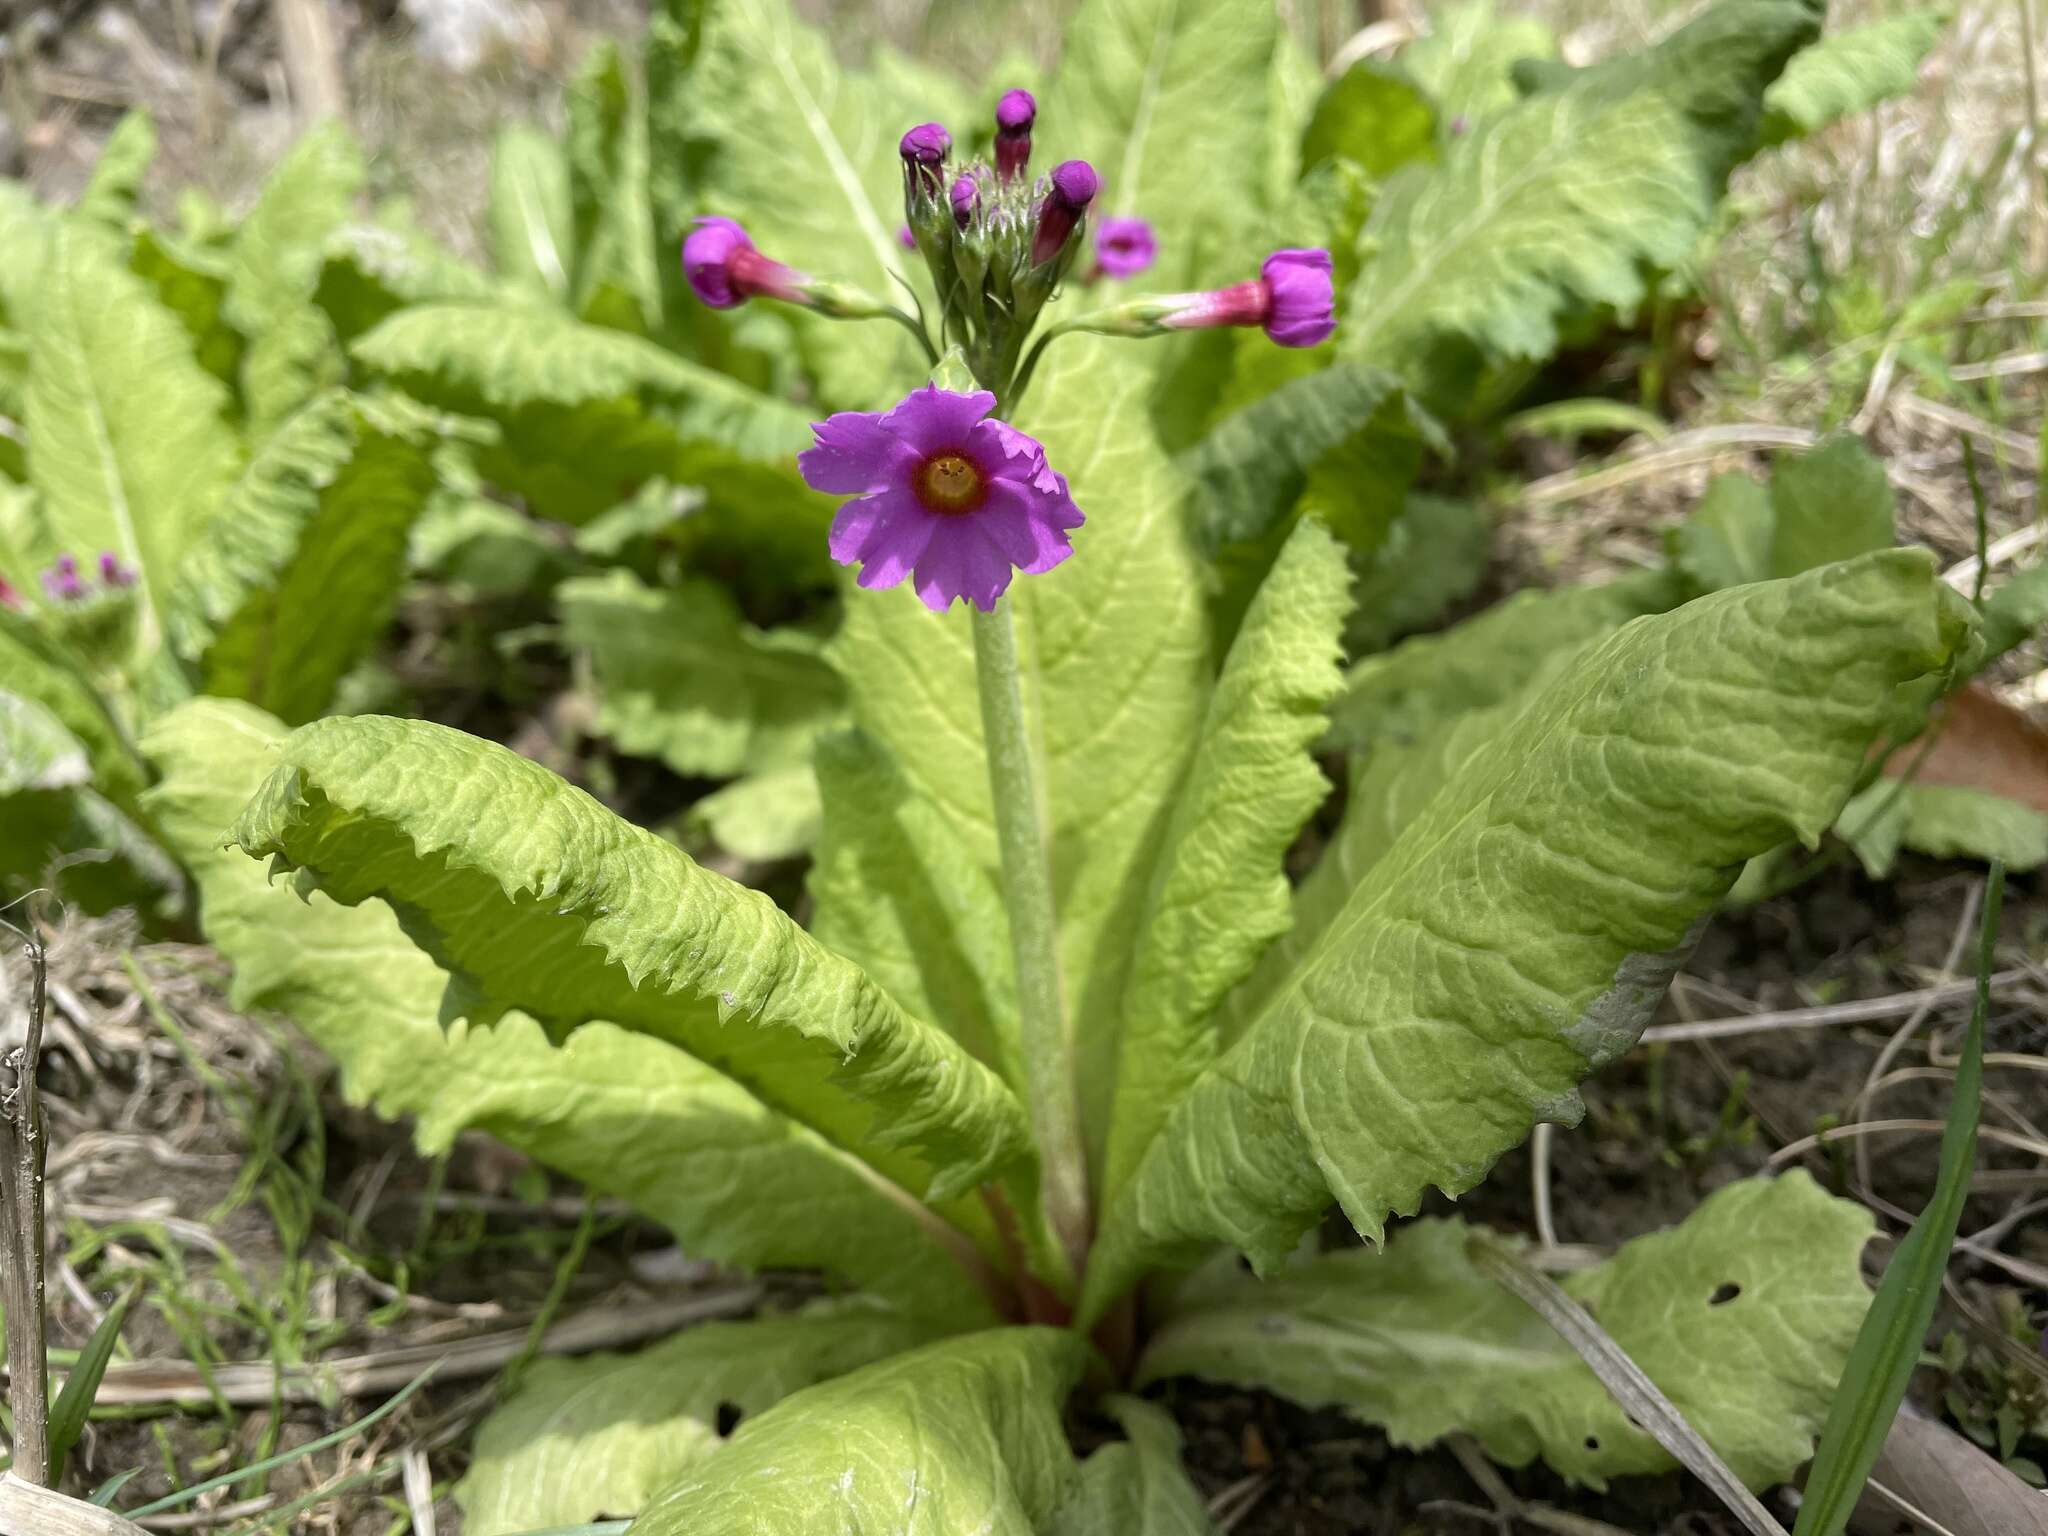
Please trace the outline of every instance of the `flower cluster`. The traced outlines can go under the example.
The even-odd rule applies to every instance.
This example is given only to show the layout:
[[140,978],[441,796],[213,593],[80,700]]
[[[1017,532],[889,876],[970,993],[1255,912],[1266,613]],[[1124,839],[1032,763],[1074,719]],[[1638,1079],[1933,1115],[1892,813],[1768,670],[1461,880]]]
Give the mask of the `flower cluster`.
[[[81,571],[77,557],[65,553],[39,575],[46,596],[51,602],[61,604],[79,603],[97,594],[118,593],[134,586],[138,580],[137,573],[123,563],[113,551],[102,551],[97,560],[98,581],[96,588]],[[10,589],[6,594],[10,599],[13,595]]]
[[[1063,478],[1048,466],[1042,445],[995,418],[1013,411],[1049,341],[1072,330],[1135,338],[1211,326],[1257,327],[1283,347],[1313,347],[1335,331],[1332,265],[1327,251],[1288,249],[1269,255],[1256,278],[1213,291],[1143,296],[1037,330],[1041,314],[1089,248],[1089,222],[1104,188],[1088,162],[1068,159],[1036,179],[1029,172],[1038,107],[1029,91],[1011,90],[996,105],[992,161],[954,162],[952,135],[940,123],[917,124],[899,140],[904,202],[901,243],[922,258],[938,301],[936,340],[924,321],[849,285],[818,279],[759,252],[743,228],[727,217],[702,217],[683,245],[683,266],[693,292],[715,309],[768,297],[839,318],[889,317],[913,331],[935,364],[942,350],[953,350],[982,389],[970,392],[926,386],[887,412],[842,412],[813,427],[818,445],[799,457],[803,477],[818,491],[851,497],[832,526],[830,553],[843,564],[858,564],[863,587],[887,587],[911,578],[925,604],[941,612],[958,598],[990,611],[1016,571],[1048,571],[1072,552],[1067,533],[1084,522]],[[1156,232],[1144,219],[1124,216],[1103,220],[1078,281],[1127,280],[1151,268],[1159,254]]]

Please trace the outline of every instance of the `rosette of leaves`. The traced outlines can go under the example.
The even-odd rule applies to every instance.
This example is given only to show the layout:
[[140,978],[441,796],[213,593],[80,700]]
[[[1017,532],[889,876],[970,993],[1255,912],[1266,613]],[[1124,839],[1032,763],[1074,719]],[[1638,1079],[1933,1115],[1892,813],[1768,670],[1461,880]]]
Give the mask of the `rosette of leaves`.
[[[130,116],[112,136],[88,189],[72,209],[43,208],[12,185],[0,184],[0,426],[0,573],[11,594],[0,611],[0,880],[29,883],[70,854],[60,887],[92,905],[153,898],[179,884],[139,796],[151,775],[135,741],[155,717],[195,692],[247,699],[294,723],[318,716],[383,628],[403,578],[406,534],[435,482],[431,460],[444,423],[404,400],[372,398],[344,387],[341,354],[312,296],[327,235],[348,215],[363,174],[355,147],[336,128],[316,130],[291,151],[240,223],[211,220],[195,203],[178,234],[144,224],[134,203],[154,142],[146,117]],[[76,568],[78,580],[43,582],[41,573]]]
[[[1540,1120],[1575,1121],[1578,1082],[1628,1049],[1744,860],[1832,825],[1901,689],[1949,667],[1972,621],[1922,552],[1885,550],[1715,592],[1614,629],[1530,685],[1491,739],[1382,812],[1378,844],[1336,843],[1294,901],[1282,858],[1328,790],[1310,750],[1326,731],[1350,595],[1344,551],[1315,521],[1294,528],[1224,645],[1191,526],[1200,500],[1151,429],[1143,354],[1090,338],[1051,352],[1021,420],[1090,512],[1070,562],[1013,590],[1036,779],[1046,798],[1064,1015],[1085,1134],[1093,1239],[1078,1272],[1048,1229],[1030,1123],[969,626],[898,591],[854,594],[826,652],[851,720],[818,750],[821,821],[809,929],[520,756],[438,725],[363,716],[286,729],[247,706],[201,700],[160,719],[144,746],[164,777],[145,802],[196,868],[208,933],[234,961],[240,1002],[285,1010],[341,1061],[350,1094],[419,1120],[429,1146],[479,1127],[661,1220],[690,1254],[738,1266],[815,1268],[872,1303],[681,1336],[655,1356],[551,1367],[487,1426],[463,1498],[486,1533],[634,1515],[638,1532],[1202,1530],[1164,1418],[1144,1402],[1109,1399],[1127,1439],[1077,1461],[1060,1424],[1073,1393],[1186,1372],[1338,1405],[1410,1444],[1463,1430],[1510,1463],[1540,1455],[1586,1482],[1669,1465],[1569,1352],[1469,1266],[1455,1223],[1396,1224],[1432,1189],[1466,1191]],[[1637,1242],[1573,1284],[1745,1479],[1782,1479],[1805,1457],[1866,1303],[1856,1264],[1868,1220],[1798,1176],[1728,1190],[1674,1232]],[[1384,1252],[1302,1254],[1331,1204]],[[1517,1360],[1512,1390],[1487,1362]]]

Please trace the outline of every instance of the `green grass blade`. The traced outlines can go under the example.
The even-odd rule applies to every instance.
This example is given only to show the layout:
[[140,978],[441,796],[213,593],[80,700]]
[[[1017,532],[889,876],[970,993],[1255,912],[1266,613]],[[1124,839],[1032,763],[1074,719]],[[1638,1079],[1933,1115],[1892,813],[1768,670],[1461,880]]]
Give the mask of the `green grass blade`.
[[1839,1536],[1884,1444],[1922,1349],[1970,1183],[1978,1131],[1984,1030],[2004,876],[2003,863],[1992,862],[1984,900],[1975,1003],[1958,1067],[1935,1191],[1890,1262],[1859,1334],[1835,1397],[1809,1476],[1793,1536]]
[[98,1486],[89,1497],[88,1502],[102,1508],[111,1508],[114,1500],[122,1488],[142,1471],[142,1467],[134,1467],[117,1474]]
[[67,1377],[49,1416],[48,1437],[52,1487],[59,1485],[69,1451],[79,1440],[128,1312],[138,1292],[132,1287],[115,1302],[95,1329]]

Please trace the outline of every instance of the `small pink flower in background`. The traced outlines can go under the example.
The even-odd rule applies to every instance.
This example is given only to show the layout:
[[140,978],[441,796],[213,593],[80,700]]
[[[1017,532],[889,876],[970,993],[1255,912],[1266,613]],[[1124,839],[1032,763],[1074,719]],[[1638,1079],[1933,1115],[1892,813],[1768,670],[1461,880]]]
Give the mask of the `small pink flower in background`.
[[4,577],[0,577],[0,608],[11,610],[18,610],[23,606],[18,592]]
[[859,585],[870,589],[891,587],[912,576],[919,598],[936,613],[963,597],[987,613],[1010,584],[1013,568],[1031,575],[1048,571],[1072,554],[1068,533],[1085,521],[1063,477],[1049,467],[1041,444],[1004,423],[986,419],[996,402],[991,392],[958,393],[926,385],[886,413],[841,412],[812,427],[818,444],[799,456],[804,479],[818,491],[855,497],[842,507],[830,531],[830,553],[839,564],[860,564]]
[[98,564],[101,582],[110,589],[126,588],[135,584],[138,578],[136,572],[122,563],[114,551],[102,551],[99,557]]
[[916,237],[908,224],[899,226],[897,234],[898,241],[903,248],[913,251],[917,249]]
[[805,278],[801,273],[759,254],[743,227],[727,217],[701,217],[683,245],[682,265],[691,289],[709,308],[732,309],[754,296],[766,296],[792,303],[805,303]]
[[1292,347],[1315,346],[1328,338],[1335,330],[1332,264],[1328,251],[1318,249],[1282,249],[1265,258],[1261,278],[1222,289],[1153,301],[1171,307],[1156,323],[1175,329],[1259,325],[1276,344]]
[[47,595],[52,601],[61,602],[75,601],[85,596],[85,585],[80,575],[76,558],[68,554],[59,557],[55,564],[41,574],[41,581]]
[[1124,216],[1106,219],[1099,228],[1096,239],[1096,258],[1101,272],[1110,278],[1122,279],[1134,276],[1148,269],[1156,259],[1157,245],[1155,234],[1149,223],[1141,218]]

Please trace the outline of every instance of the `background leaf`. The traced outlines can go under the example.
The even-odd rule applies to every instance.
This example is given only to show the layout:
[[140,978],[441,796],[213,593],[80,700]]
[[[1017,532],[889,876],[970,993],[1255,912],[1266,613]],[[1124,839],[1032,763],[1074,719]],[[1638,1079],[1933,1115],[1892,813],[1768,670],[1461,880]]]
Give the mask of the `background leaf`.
[[1833,32],[1796,54],[1765,95],[1764,141],[1771,144],[1812,133],[1839,119],[1868,110],[1886,99],[1911,93],[1916,83],[1919,66],[1938,40],[1950,16],[1944,6],[1908,10]]

